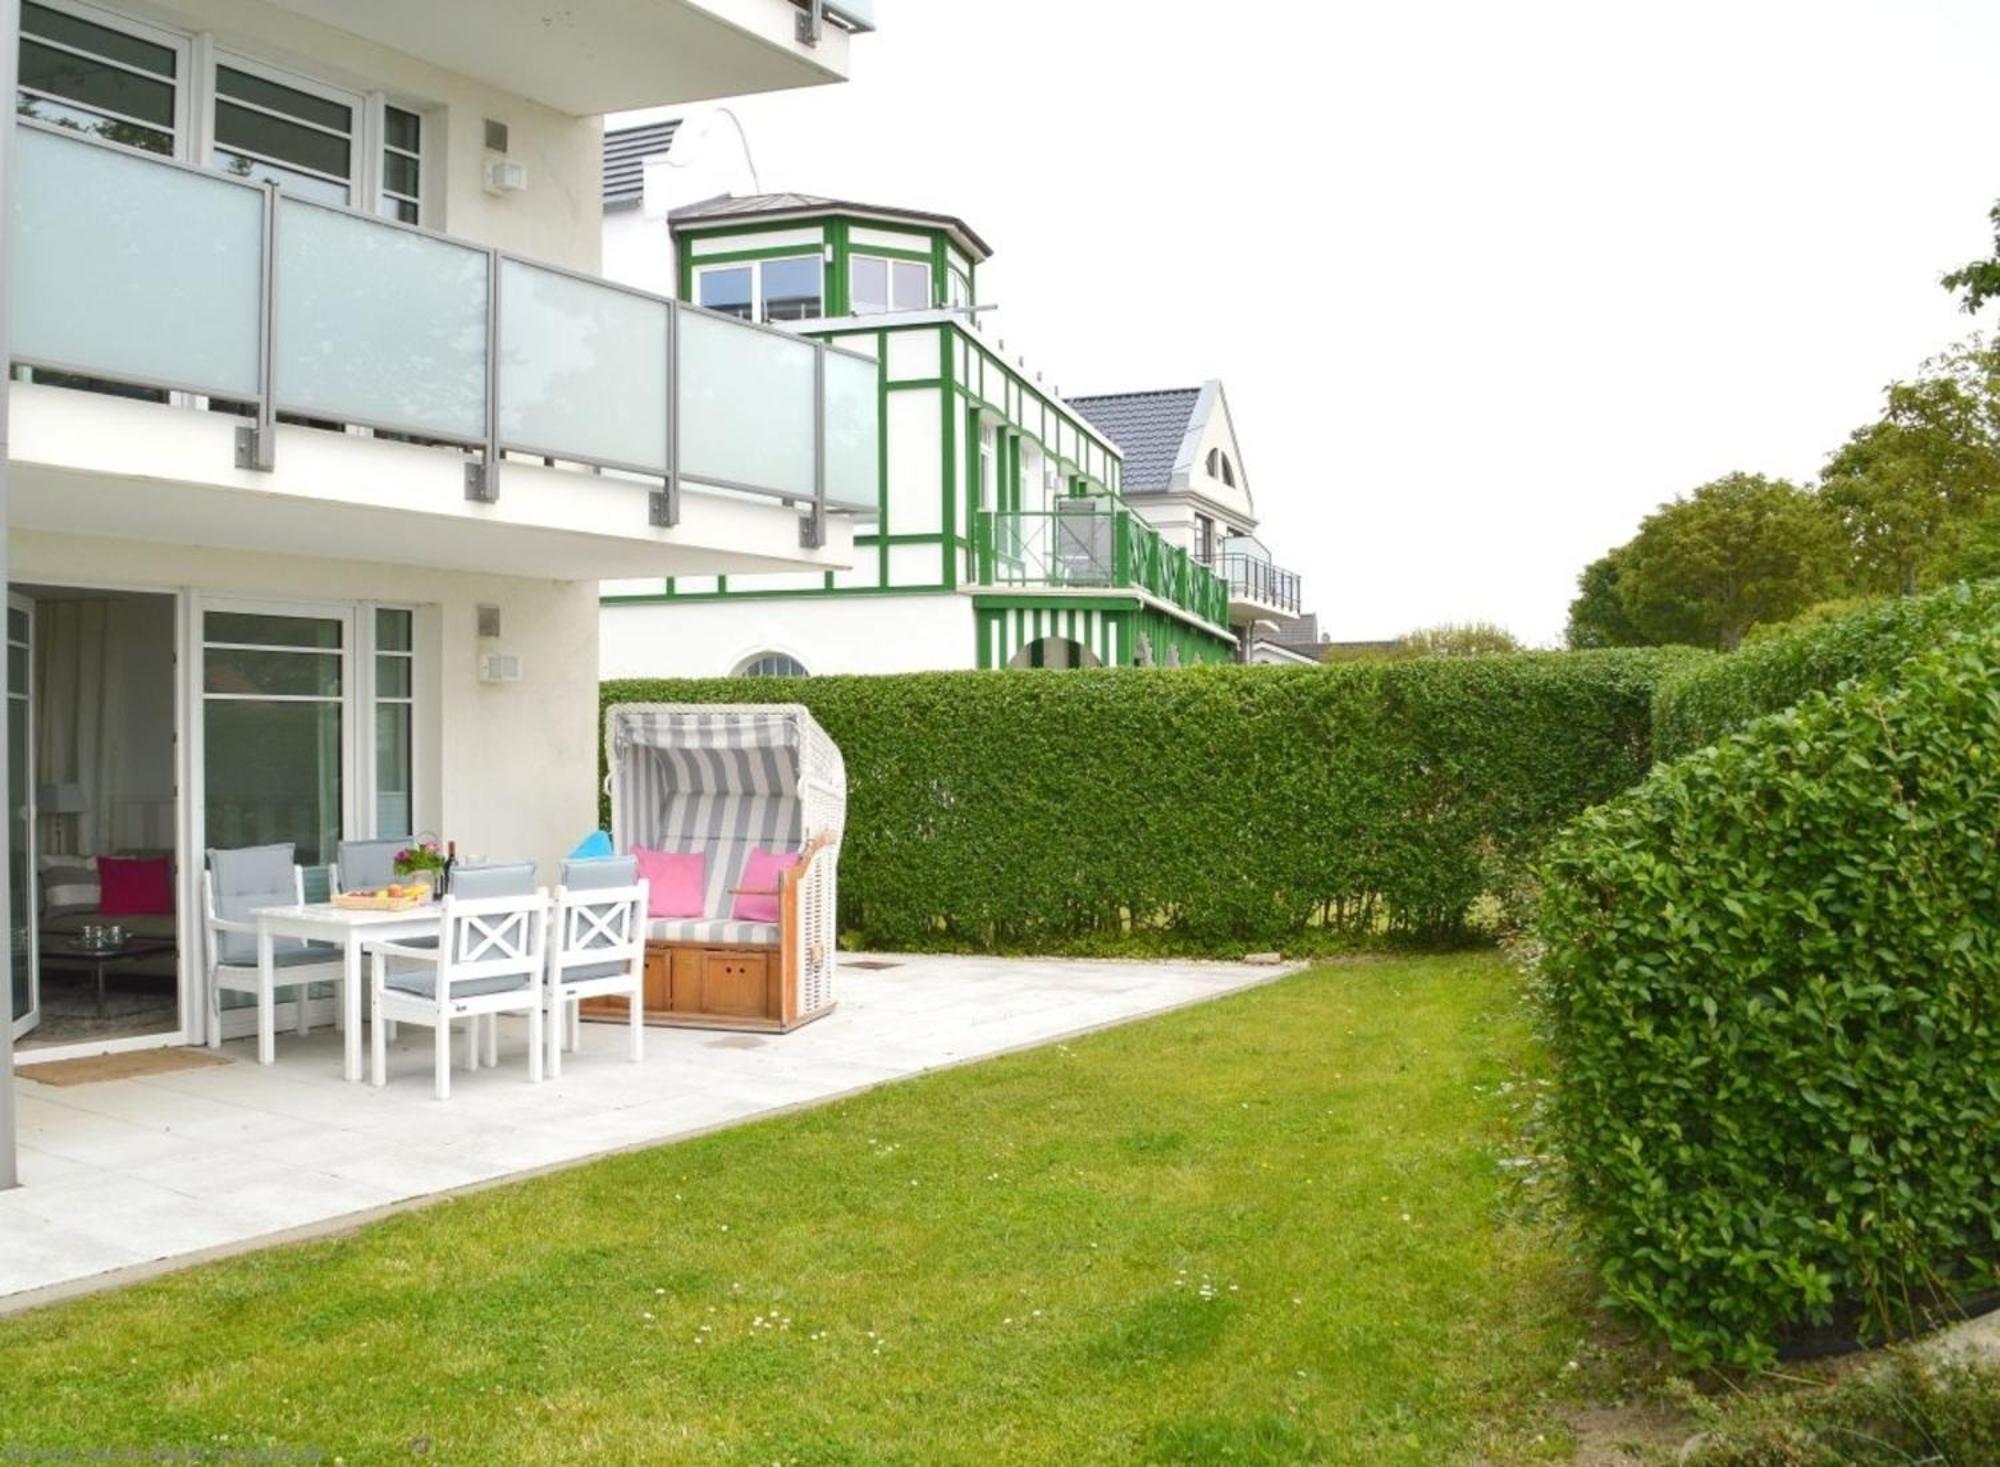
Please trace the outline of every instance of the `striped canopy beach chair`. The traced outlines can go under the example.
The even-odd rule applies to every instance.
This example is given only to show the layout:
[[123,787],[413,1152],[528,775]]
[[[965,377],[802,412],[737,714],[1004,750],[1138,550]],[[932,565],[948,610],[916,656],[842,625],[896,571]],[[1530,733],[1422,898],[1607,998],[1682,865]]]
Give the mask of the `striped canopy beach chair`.
[[[835,963],[837,874],[846,807],[845,762],[831,739],[802,705],[620,704],[606,711],[606,732],[613,842],[620,854],[639,848],[705,855],[703,915],[648,920],[649,942],[733,948],[770,948],[780,953],[792,1022],[803,1022],[832,1008]],[[781,875],[776,922],[745,921],[733,914],[749,857],[758,849],[800,853],[799,865]]]

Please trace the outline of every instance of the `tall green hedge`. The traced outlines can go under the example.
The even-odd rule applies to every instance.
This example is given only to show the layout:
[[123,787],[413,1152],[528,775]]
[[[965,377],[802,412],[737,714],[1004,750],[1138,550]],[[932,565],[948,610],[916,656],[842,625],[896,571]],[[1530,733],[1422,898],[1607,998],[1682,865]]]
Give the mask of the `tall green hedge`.
[[1220,953],[1329,946],[1380,933],[1435,937],[1458,931],[1476,897],[1515,881],[1543,839],[1565,820],[1630,784],[1647,768],[1652,687],[1677,654],[1628,651],[1437,660],[1292,669],[1240,667],[828,677],[776,682],[630,680],[605,685],[605,701],[805,701],[845,753],[851,791],[841,883],[842,924],[858,941],[875,947],[1085,951],[1137,946]]
[[1762,715],[1791,706],[1815,691],[1830,690],[1845,680],[1884,671],[1954,632],[2000,625],[2000,581],[1955,586],[1924,597],[1887,601],[1844,615],[1778,631],[1728,655],[1689,661],[1664,676],[1654,709],[1655,753],[1668,760],[1700,747]]
[[1891,673],[1818,695],[1658,770],[1635,790],[1583,816],[1555,841],[1542,870],[1543,979],[1561,1077],[1556,1117],[1581,1213],[1597,1244],[1609,1288],[1695,1360],[1758,1364],[1802,1328],[1900,1329],[1947,1295],[1991,1285],[2000,1250],[2000,630],[1957,634]]

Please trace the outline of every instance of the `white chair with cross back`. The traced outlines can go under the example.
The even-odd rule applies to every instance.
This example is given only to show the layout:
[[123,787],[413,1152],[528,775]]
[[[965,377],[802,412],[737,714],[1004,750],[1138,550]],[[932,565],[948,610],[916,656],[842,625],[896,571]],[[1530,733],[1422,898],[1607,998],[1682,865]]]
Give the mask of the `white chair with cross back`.
[[208,1042],[213,1049],[222,1046],[222,992],[235,991],[256,996],[258,1063],[268,1065],[275,1063],[275,1009],[278,989],[293,990],[298,1034],[309,1033],[309,985],[344,981],[344,965],[337,949],[293,939],[273,939],[273,963],[268,983],[259,959],[256,911],[262,908],[299,905],[303,902],[303,870],[296,864],[294,843],[209,851],[203,875],[203,910]]
[[626,856],[565,861],[555,899],[546,994],[547,1074],[560,1077],[564,1047],[575,1053],[580,1047],[582,1001],[623,995],[628,1000],[631,1062],[642,1062],[644,1032],[643,973],[649,885],[638,876],[637,858]]
[[479,1067],[480,1025],[485,1021],[488,1064],[497,1058],[497,1020],[502,1013],[520,1013],[528,1018],[530,1082],[540,1082],[543,1071],[543,993],[547,955],[549,900],[547,891],[534,886],[533,864],[461,868],[454,874],[452,892],[442,901],[438,944],[434,947],[387,941],[369,944],[371,1080],[378,1088],[386,1083],[386,1024],[408,1022],[433,1028],[436,1095],[449,1099],[451,1026],[457,1020],[468,1021],[467,1068]]

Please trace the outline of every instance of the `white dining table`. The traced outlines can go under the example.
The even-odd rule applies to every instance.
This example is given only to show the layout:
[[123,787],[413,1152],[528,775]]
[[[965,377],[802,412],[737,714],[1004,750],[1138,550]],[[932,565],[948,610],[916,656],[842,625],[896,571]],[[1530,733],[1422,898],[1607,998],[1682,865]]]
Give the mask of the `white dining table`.
[[344,957],[344,978],[341,995],[344,1048],[343,1071],[345,1080],[358,1083],[363,1077],[362,1022],[363,963],[362,948],[367,941],[400,941],[427,936],[436,937],[441,929],[442,909],[436,902],[401,911],[359,910],[338,907],[329,902],[288,905],[256,909],[258,963],[267,981],[273,976],[275,944],[279,938],[303,939],[340,947]]

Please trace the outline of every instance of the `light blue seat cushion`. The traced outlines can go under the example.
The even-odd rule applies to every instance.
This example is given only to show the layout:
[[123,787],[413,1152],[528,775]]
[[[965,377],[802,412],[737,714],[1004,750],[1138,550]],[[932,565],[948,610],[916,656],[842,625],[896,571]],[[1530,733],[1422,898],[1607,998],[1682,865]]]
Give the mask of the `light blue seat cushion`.
[[468,901],[511,896],[528,896],[534,893],[535,866],[532,861],[478,866],[462,866],[455,869],[451,879],[451,895]]
[[[453,984],[452,993],[455,998],[467,998],[525,989],[528,985],[527,975],[497,975],[492,977],[460,981]],[[385,975],[385,987],[426,999],[436,998],[437,970],[426,967]]]
[[611,857],[615,852],[610,836],[600,828],[584,838],[569,854],[569,860],[573,861]]
[[780,939],[780,924],[728,920],[655,918],[648,923],[647,934],[650,939],[657,941],[753,946],[776,946]]
[[396,856],[410,844],[407,840],[399,839],[345,840],[339,843],[336,859],[342,889],[349,892],[375,888],[388,884],[395,879],[394,864]]
[[[227,921],[249,922],[257,909],[296,904],[298,896],[294,843],[286,842],[254,847],[209,850],[207,857],[217,917]],[[216,961],[227,966],[254,966],[258,959],[255,933],[223,931],[216,933]],[[298,939],[279,939],[274,948],[281,962],[287,952],[305,949]]]
[[571,858],[561,864],[561,885],[572,893],[623,888],[636,885],[639,879],[637,858],[629,855],[621,857],[608,855],[603,857]]

